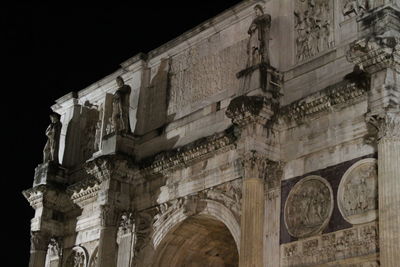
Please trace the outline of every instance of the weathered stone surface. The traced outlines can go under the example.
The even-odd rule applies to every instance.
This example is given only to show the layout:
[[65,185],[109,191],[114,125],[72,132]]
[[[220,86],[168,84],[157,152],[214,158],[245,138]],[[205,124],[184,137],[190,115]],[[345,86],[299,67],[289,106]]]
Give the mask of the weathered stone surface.
[[120,69],[83,90],[61,97],[51,109],[61,117],[57,127],[49,127],[44,163],[36,167],[33,186],[22,193],[36,212],[31,222],[32,242],[30,267],[74,266],[106,267],[159,266],[238,266],[249,267],[308,266],[395,267],[399,262],[400,189],[399,118],[400,111],[399,32],[399,1],[387,0],[370,1],[332,0],[257,1],[245,1],[147,54],[140,54],[122,63]]

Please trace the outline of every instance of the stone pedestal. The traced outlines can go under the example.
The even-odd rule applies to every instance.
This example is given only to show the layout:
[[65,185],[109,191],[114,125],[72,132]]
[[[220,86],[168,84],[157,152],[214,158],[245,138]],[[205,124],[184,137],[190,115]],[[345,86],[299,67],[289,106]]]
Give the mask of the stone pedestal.
[[134,138],[132,135],[128,134],[117,133],[113,133],[103,137],[101,151],[98,152],[94,154],[94,158],[95,157],[99,155],[104,155],[120,153],[129,155],[133,155],[134,153]]
[[263,240],[264,208],[264,183],[262,179],[256,178],[246,178],[243,182],[241,224],[241,237],[240,250],[239,267],[263,267]]
[[42,164],[38,165],[35,170],[35,174],[34,178],[33,187],[43,184],[47,184],[52,182],[59,183],[66,183],[66,179],[64,178],[65,170],[66,169],[62,168],[59,164],[50,161]]

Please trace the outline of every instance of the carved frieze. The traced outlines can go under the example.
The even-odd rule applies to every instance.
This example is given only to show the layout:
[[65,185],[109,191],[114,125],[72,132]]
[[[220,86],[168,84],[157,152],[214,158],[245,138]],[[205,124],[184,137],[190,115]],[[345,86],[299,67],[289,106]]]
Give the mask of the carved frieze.
[[324,178],[317,176],[309,176],[299,181],[291,190],[285,204],[284,213],[284,218],[287,229],[290,235],[300,238],[308,237],[321,232],[325,228],[328,223],[333,211],[333,192],[329,183]]
[[318,1],[310,0],[295,0],[295,9],[294,13],[295,21],[294,27],[295,33],[296,59],[297,63],[313,57],[324,51],[325,51],[334,47],[334,25],[333,4],[333,0],[322,0]]
[[367,159],[364,159],[356,163],[347,170],[340,183],[338,191],[338,207],[344,218],[344,219],[353,224],[359,224],[373,221],[377,218],[378,200],[377,162],[376,164],[376,159],[371,158]]
[[[281,266],[287,267],[292,266],[349,266],[377,266],[376,254],[379,250],[378,226],[376,222],[364,224],[348,229],[308,238],[287,244],[281,245]],[[357,261],[356,257],[370,255],[372,259],[359,258]],[[343,262],[350,258],[354,258],[348,263]]]

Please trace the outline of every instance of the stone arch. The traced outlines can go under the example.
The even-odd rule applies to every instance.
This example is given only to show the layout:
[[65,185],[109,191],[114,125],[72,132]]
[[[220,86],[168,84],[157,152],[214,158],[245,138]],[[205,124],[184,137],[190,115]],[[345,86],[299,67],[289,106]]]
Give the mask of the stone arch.
[[[197,260],[200,266],[204,266],[204,261],[208,262],[208,266],[237,266],[240,237],[240,228],[237,219],[230,210],[221,203],[211,200],[200,200],[204,205],[202,209],[197,213],[190,216],[186,215],[183,208],[179,209],[169,216],[154,232],[151,239],[152,253],[152,262],[144,265],[147,266],[185,266],[190,261],[192,265]],[[185,236],[185,238],[178,238],[180,237]]]

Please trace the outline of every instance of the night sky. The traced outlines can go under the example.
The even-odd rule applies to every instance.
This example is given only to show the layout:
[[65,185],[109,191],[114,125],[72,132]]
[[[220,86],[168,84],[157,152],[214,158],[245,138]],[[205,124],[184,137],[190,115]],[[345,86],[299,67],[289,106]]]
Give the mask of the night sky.
[[21,193],[32,186],[35,167],[42,161],[42,151],[46,141],[44,132],[49,123],[50,106],[60,97],[72,91],[79,91],[118,69],[119,64],[140,52],[148,52],[239,2],[239,0],[218,0],[204,1],[150,1],[138,5],[136,1],[131,4],[114,3],[107,5],[96,4],[92,6],[76,5],[65,6],[45,4],[30,4],[2,7],[0,11],[2,28],[1,35],[2,83],[1,114],[4,121],[1,128],[2,156],[2,168],[1,191],[3,212],[1,218],[2,223],[6,222],[2,227],[2,243],[3,247],[2,266],[28,266],[30,240],[30,220],[35,213]]

